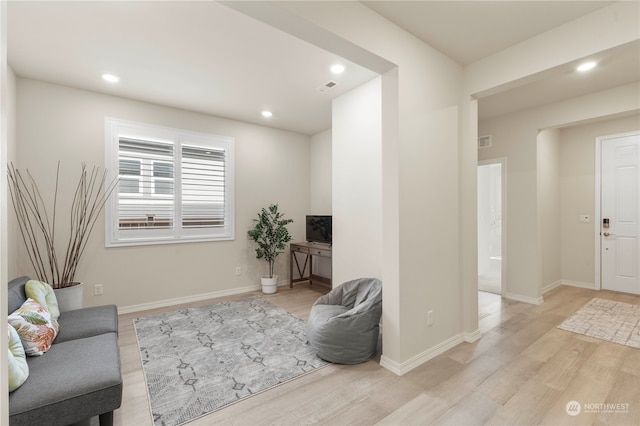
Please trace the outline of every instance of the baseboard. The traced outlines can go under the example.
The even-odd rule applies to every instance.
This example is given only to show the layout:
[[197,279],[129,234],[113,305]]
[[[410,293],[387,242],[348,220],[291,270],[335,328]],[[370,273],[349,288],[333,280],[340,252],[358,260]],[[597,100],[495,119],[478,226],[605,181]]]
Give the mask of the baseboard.
[[547,285],[542,288],[542,294],[544,294],[558,287],[564,283],[560,280],[553,283]]
[[126,306],[118,309],[118,314],[126,314],[160,308],[210,299],[245,293],[262,289],[260,285],[254,285],[252,286],[248,286],[226,290],[189,296],[158,301],[134,305]]
[[563,285],[575,287],[588,289],[593,290],[600,290],[594,286],[596,284],[592,284],[580,282],[566,280],[562,280],[560,283]]
[[476,329],[476,330],[470,333],[466,332],[463,333],[463,337],[464,341],[468,343],[472,343],[476,341],[481,338],[481,333],[479,329]]
[[517,294],[507,292],[502,296],[505,298],[530,304],[539,305],[543,303],[543,299],[542,296],[541,296],[537,298],[519,295]]
[[464,341],[462,333],[452,337],[404,362],[399,363],[388,358],[383,355],[381,356],[380,365],[390,371],[399,376],[401,376],[444,352],[461,343]]

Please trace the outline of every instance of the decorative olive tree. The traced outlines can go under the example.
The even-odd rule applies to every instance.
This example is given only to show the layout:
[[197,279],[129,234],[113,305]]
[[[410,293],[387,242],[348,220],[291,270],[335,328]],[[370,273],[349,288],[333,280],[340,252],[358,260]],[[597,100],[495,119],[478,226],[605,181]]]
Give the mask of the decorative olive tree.
[[60,215],[57,210],[60,166],[58,161],[55,182],[55,188],[52,194],[52,202],[49,208],[38,185],[29,171],[21,172],[11,163],[8,168],[9,191],[19,227],[29,259],[34,269],[37,279],[48,283],[55,289],[67,287],[74,285],[76,271],[90,236],[109,196],[117,186],[118,178],[106,184],[106,169],[102,174],[96,166],[89,173],[85,164],[81,165],[81,172],[68,215],[63,217],[70,222],[69,234],[64,241],[66,248],[63,258],[57,250],[58,238],[63,237],[57,230],[57,221]]
[[265,259],[269,266],[269,278],[273,278],[275,260],[277,256],[283,253],[288,242],[292,239],[286,226],[294,221],[291,219],[285,219],[283,214],[279,212],[277,204],[272,204],[267,208],[262,208],[256,220],[254,219],[255,225],[253,229],[248,231],[249,238],[257,243],[256,252],[257,259]]

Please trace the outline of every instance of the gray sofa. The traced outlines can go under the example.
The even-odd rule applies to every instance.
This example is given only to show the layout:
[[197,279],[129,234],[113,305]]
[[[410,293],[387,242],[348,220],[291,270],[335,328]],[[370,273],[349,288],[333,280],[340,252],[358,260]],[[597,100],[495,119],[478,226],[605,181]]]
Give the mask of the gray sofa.
[[[113,305],[106,305],[63,312],[59,317],[60,331],[48,352],[41,356],[27,358],[29,369],[29,377],[23,385],[9,395],[9,421],[11,426],[28,425],[68,425],[86,421],[92,417],[99,416],[101,426],[113,424],[113,411],[120,407],[122,398],[122,383],[118,342],[118,326],[117,307]],[[8,289],[8,313],[14,312],[26,300],[25,285],[30,277],[21,277],[10,281]]]

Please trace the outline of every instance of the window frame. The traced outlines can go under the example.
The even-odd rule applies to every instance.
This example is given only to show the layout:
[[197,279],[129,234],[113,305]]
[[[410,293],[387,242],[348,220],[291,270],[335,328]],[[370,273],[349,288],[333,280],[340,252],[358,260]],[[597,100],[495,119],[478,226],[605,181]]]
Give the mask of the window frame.
[[[233,137],[196,132],[105,117],[105,167],[110,181],[118,176],[120,164],[120,138],[129,138],[173,144],[173,156],[172,169],[175,192],[173,199],[173,228],[120,229],[119,208],[120,190],[114,191],[105,206],[105,247],[111,247],[166,244],[211,241],[223,241],[234,240],[235,236],[234,216],[235,208],[234,197],[235,141]],[[224,151],[224,213],[225,223],[223,227],[210,227],[184,228],[182,218],[182,154],[183,146],[194,146]],[[141,172],[140,179],[140,194],[125,194],[125,198],[134,200],[139,197],[141,203],[145,196],[145,178]],[[156,194],[152,184],[156,179],[165,180],[153,175],[153,170],[149,179],[152,185],[149,195],[153,198],[163,199],[163,195]],[[168,162],[165,160],[156,160],[148,158],[149,162]]]

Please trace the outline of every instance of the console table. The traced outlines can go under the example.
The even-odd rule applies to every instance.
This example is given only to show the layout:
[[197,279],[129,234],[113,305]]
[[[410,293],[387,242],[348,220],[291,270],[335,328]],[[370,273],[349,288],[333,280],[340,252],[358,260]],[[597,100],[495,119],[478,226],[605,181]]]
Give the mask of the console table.
[[[312,285],[314,281],[332,286],[331,274],[329,278],[313,275],[313,257],[317,256],[331,259],[332,255],[332,249],[330,244],[311,242],[297,242],[290,244],[290,288],[292,288],[294,283],[304,281],[309,281]],[[301,266],[295,253],[299,253],[305,256],[304,264]],[[295,264],[300,278],[293,279],[294,264]],[[304,276],[308,266],[308,275]]]

